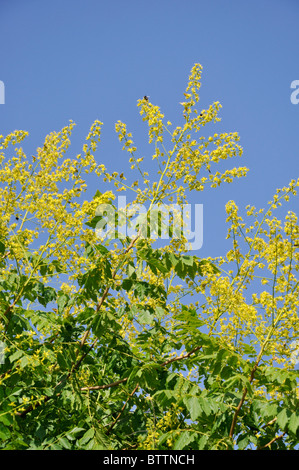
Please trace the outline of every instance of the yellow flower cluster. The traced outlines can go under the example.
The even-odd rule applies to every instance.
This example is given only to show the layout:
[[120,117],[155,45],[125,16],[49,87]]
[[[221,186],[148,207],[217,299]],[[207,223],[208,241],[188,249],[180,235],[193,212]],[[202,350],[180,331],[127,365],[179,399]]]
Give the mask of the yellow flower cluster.
[[154,138],[157,143],[163,143],[163,133],[164,129],[163,120],[164,116],[161,112],[159,107],[154,105],[147,100],[142,100],[138,100],[138,107],[140,107],[140,116],[144,115],[143,120],[148,122],[149,128],[149,143],[153,142]]
[[[63,157],[70,144],[70,136],[75,125],[71,120],[69,125],[65,127],[59,132],[53,132],[46,137],[43,147],[37,148],[37,154],[28,159],[22,148],[17,146],[28,134],[19,130],[10,134],[5,138],[1,137],[0,144],[1,149],[6,149],[11,144],[15,149],[15,154],[7,161],[1,153],[2,163],[0,169],[0,208],[1,214],[0,235],[8,240],[8,256],[11,268],[17,263],[20,269],[32,277],[38,277],[39,264],[37,260],[34,273],[28,259],[28,249],[41,262],[43,257],[55,259],[59,262],[61,269],[70,273],[78,273],[78,267],[84,267],[87,263],[86,257],[82,257],[85,241],[96,240],[94,231],[85,228],[84,223],[90,215],[94,216],[95,209],[100,202],[105,202],[111,197],[112,193],[102,195],[89,202],[78,202],[87,188],[86,182],[82,177],[82,172],[94,172],[100,177],[105,170],[104,165],[97,165],[92,153],[100,140],[101,122],[97,121],[93,124],[87,137],[83,156],[79,155],[72,159]],[[4,278],[10,273],[6,266],[0,273]],[[74,244],[77,239],[81,239],[74,252]]]
[[[172,404],[169,409],[161,418],[157,420],[151,416],[147,419],[147,431],[146,436],[140,436],[139,439],[140,445],[140,449],[147,450],[153,450],[157,448],[159,437],[163,434],[169,431],[175,430],[174,432],[170,432],[169,437],[166,442],[166,448],[172,449],[175,438],[178,438],[180,433],[180,428],[179,415],[183,410],[176,404]],[[150,403],[152,399],[151,397],[147,397]]]
[[[15,131],[6,137],[0,136],[0,240],[7,243],[5,254],[7,263],[0,266],[0,277],[5,281],[13,270],[26,274],[27,278],[14,300],[15,304],[21,299],[22,291],[32,279],[41,279],[44,283],[53,282],[53,271],[41,273],[44,261],[56,260],[57,280],[62,272],[69,278],[61,284],[61,291],[67,295],[76,291],[78,276],[97,265],[97,259],[87,258],[84,251],[87,243],[93,246],[99,243],[94,230],[84,225],[94,217],[98,205],[112,201],[115,197],[114,192],[97,193],[92,201],[83,200],[87,186],[83,173],[93,173],[105,183],[113,181],[118,191],[131,190],[134,196],[133,204],[148,202],[150,211],[154,204],[176,203],[181,208],[191,190],[202,191],[208,184],[212,189],[246,175],[248,170],[245,166],[217,171],[217,165],[227,159],[242,156],[243,152],[237,132],[215,133],[210,136],[200,135],[202,128],[212,121],[218,123],[221,106],[219,101],[200,111],[195,108],[199,100],[202,67],[196,63],[191,72],[182,104],[183,123],[172,129],[169,121],[165,124],[164,115],[159,108],[146,99],[139,100],[138,105],[143,121],[147,122],[149,142],[154,148],[151,156],[158,169],[150,175],[144,168],[144,156],[138,156],[132,135],[120,120],[114,125],[123,149],[130,154],[129,161],[131,168],[139,172],[138,178],[129,186],[124,175],[114,171],[110,175],[103,164],[97,164],[94,155],[101,138],[102,122],[97,120],[91,126],[81,153],[72,158],[65,158],[75,124],[71,122],[60,131],[49,134],[34,156],[28,158],[20,145],[27,135],[26,131]],[[288,211],[284,223],[272,215],[274,210],[296,193],[299,182],[293,179],[287,187],[277,190],[267,210],[257,210],[252,206],[246,207],[249,224],[245,222],[235,202],[230,200],[226,205],[228,229],[227,238],[233,242],[226,256],[211,261],[218,265],[219,271],[215,272],[208,263],[201,268],[201,275],[186,281],[188,292],[196,297],[194,305],[211,335],[217,336],[224,346],[243,353],[249,342],[257,351],[290,367],[291,342],[299,336],[298,314],[299,292],[298,276],[299,264],[298,244],[299,232],[297,215]],[[128,276],[166,290],[170,299],[163,315],[164,301],[147,297],[138,300],[132,290],[125,294],[119,289],[114,294],[115,308],[130,305],[131,317],[123,315],[120,320],[123,330],[119,333],[131,343],[133,352],[139,353],[139,346],[135,341],[136,336],[149,327],[146,321],[138,323],[142,311],[160,312],[159,320],[174,335],[177,327],[171,315],[178,311],[184,290],[173,269],[166,273],[159,270],[155,273],[141,261],[137,262],[134,250],[126,251],[126,240],[117,245],[108,240],[103,242],[111,248],[110,262],[114,273],[109,285],[119,288],[126,268]],[[143,448],[153,448],[161,432],[180,424],[178,418],[180,410],[174,406],[157,422],[149,421],[147,437],[142,442]],[[186,252],[186,240],[173,238],[159,253],[180,254]],[[164,336],[160,333],[148,341],[146,353],[155,361],[155,345],[162,346]],[[35,367],[48,359],[47,352],[41,349],[36,354],[29,357],[26,366]],[[80,313],[80,307],[74,307],[72,312],[66,307],[63,317]],[[33,333],[18,339],[30,343]],[[46,335],[54,332],[41,327],[39,334]],[[81,378],[88,385],[90,376],[82,374]],[[5,151],[10,147],[11,158],[5,159]],[[99,279],[107,280],[99,268]],[[90,300],[88,305],[95,306],[96,302]]]
[[[149,143],[153,143],[155,147],[151,158],[157,161],[158,169],[158,179],[150,182],[148,172],[142,168],[144,156],[135,156],[137,149],[133,141],[132,134],[127,131],[126,124],[120,121],[116,123],[115,128],[120,142],[123,142],[123,149],[128,151],[131,155],[130,159],[131,169],[137,169],[141,177],[130,186],[125,184],[125,176],[116,172],[105,174],[106,181],[113,181],[118,191],[129,190],[133,191],[137,197],[134,203],[144,203],[148,201],[151,205],[159,201],[180,204],[186,202],[186,191],[193,190],[202,191],[207,184],[214,189],[224,182],[230,183],[236,178],[245,176],[249,170],[245,167],[228,169],[223,172],[211,172],[212,165],[216,165],[222,160],[242,155],[243,150],[239,143],[239,137],[236,132],[224,133],[216,133],[212,136],[206,137],[196,135],[201,128],[213,120],[216,122],[220,120],[218,116],[221,106],[220,102],[215,102],[206,109],[199,112],[195,106],[199,99],[199,91],[201,84],[202,65],[196,63],[191,71],[185,94],[186,101],[182,103],[185,124],[170,130],[171,122],[163,123],[164,116],[159,107],[154,105],[147,99],[138,99],[138,106],[143,120],[149,123]],[[138,187],[143,183],[143,188]]]

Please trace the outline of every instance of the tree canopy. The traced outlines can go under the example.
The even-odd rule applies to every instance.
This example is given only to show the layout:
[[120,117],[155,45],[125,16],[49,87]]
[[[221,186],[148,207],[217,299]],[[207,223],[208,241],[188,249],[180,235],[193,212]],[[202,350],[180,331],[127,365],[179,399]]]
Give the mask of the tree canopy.
[[[193,253],[188,233],[181,224],[188,224],[188,217],[177,217],[188,206],[190,194],[221,186],[247,174],[248,169],[242,166],[217,172],[218,162],[243,156],[237,132],[207,134],[206,127],[218,124],[221,105],[216,101],[207,109],[197,110],[202,68],[196,63],[191,71],[182,103],[182,122],[175,127],[147,97],[138,100],[139,115],[148,127],[148,141],[152,149],[151,159],[140,155],[126,124],[118,120],[115,130],[124,151],[128,153],[132,171],[127,176],[97,163],[95,153],[100,142],[102,122],[93,122],[80,154],[69,158],[72,131],[75,125],[72,121],[59,132],[51,132],[33,156],[27,156],[22,147],[28,132],[16,131],[0,139],[0,325],[2,352],[0,370],[0,449],[70,449],[152,450],[295,449],[299,441],[298,378],[297,359],[299,355],[298,325],[299,281],[299,228],[296,214],[288,210],[283,221],[276,217],[277,209],[296,195],[299,179],[278,190],[264,210],[249,205],[243,218],[235,201],[227,201],[225,208],[231,249],[219,258],[201,258]],[[97,182],[94,196],[90,201],[83,198],[91,180]],[[124,193],[131,200],[119,210],[118,200]],[[168,221],[163,218],[163,211],[172,206]],[[140,206],[146,210],[134,216]]]

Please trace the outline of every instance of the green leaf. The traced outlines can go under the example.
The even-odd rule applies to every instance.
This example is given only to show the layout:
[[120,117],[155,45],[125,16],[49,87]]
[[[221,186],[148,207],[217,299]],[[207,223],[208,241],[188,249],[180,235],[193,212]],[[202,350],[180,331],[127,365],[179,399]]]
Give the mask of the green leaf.
[[263,413],[267,420],[268,418],[268,420],[272,419],[277,416],[278,411],[278,407],[276,404],[270,403],[271,404],[267,404],[264,409],[264,413]]
[[127,274],[129,278],[133,277],[133,275],[136,279],[135,268],[135,266],[133,262],[131,260],[129,263],[128,261],[127,268]]
[[41,275],[44,276],[47,274],[48,270],[48,265],[45,261],[44,259],[44,263],[41,265],[40,266],[39,270]]
[[181,259],[183,263],[184,264],[189,266],[193,266],[194,262],[194,257],[192,256],[183,255],[181,258]]
[[93,200],[95,200],[95,199],[100,197],[101,195],[102,197],[102,193],[98,190],[97,190],[93,197]]
[[188,410],[192,421],[196,421],[197,419],[201,414],[201,408],[198,397],[190,396],[189,397],[185,397],[183,400],[183,402]]
[[299,427],[299,415],[297,412],[293,412],[289,420],[288,427],[288,428],[292,433],[296,435],[298,427]]
[[154,398],[156,398],[163,407],[167,407],[171,406],[171,404],[175,402],[177,398],[177,394],[171,390],[166,390],[159,390],[154,394]]
[[24,355],[24,352],[20,350],[15,351],[11,356],[10,354],[9,358],[10,362],[13,362],[19,359]]
[[116,333],[121,329],[121,327],[117,322],[113,314],[109,313],[109,311],[104,311],[101,315],[99,314],[95,315],[95,316],[91,324],[92,329],[95,335],[96,335],[100,340],[104,333],[105,333],[109,331]]
[[91,307],[86,307],[82,312],[81,311],[77,317],[77,321],[80,323],[82,323],[86,322],[92,318],[95,314],[95,310]]
[[202,409],[204,413],[208,416],[210,415],[212,410],[207,399],[200,397],[198,399],[199,405]]
[[1,240],[0,242],[0,254],[4,254],[5,250],[5,245]]
[[43,292],[41,296],[37,296],[39,301],[43,306],[47,306],[47,304],[55,300],[56,298],[56,293],[55,289],[49,286],[48,286],[43,289]]
[[139,320],[141,324],[146,324],[150,325],[154,323],[154,321],[152,313],[148,310],[143,310],[138,317],[138,321]]
[[0,412],[0,423],[1,421],[4,425],[9,426],[13,424],[13,416],[11,410],[8,409],[8,406],[3,408],[2,409]]
[[[21,369],[25,368],[28,364],[30,361],[28,357],[24,355],[20,360],[19,365]],[[35,360],[35,364],[33,365],[38,365],[36,364],[40,362],[36,359]]]
[[104,246],[100,244],[96,244],[95,247],[95,249],[101,253],[103,255],[107,255],[109,252],[109,250]]
[[178,263],[175,266],[175,271],[178,276],[182,279],[184,279],[187,273],[187,271],[181,259],[180,259]]
[[57,303],[58,309],[58,313],[64,313],[64,310],[68,304],[69,300],[69,296],[68,295],[64,293],[60,293],[59,297],[58,295]]
[[62,450],[62,447],[56,443],[52,443],[50,446],[50,449],[53,450]]
[[94,449],[94,448],[96,444],[95,439],[92,438],[84,447],[85,450],[90,450]]
[[152,362],[149,362],[141,366],[139,365],[133,368],[129,377],[128,382],[132,384],[138,382],[141,387],[150,388],[156,388],[158,384],[158,370],[162,368],[156,363]]
[[179,437],[175,442],[174,445],[174,450],[183,450],[192,442],[193,442],[196,436],[196,433],[187,431],[181,431]]
[[51,267],[52,265],[57,273],[61,273],[64,272],[64,269],[58,260],[53,260],[50,265]]
[[254,347],[248,344],[246,344],[242,345],[242,346],[244,353],[245,354],[249,357],[256,357],[257,353]]
[[71,431],[69,431],[66,435],[66,437],[70,440],[75,440],[78,436],[80,433],[81,435],[84,430],[85,432],[85,428],[75,426]]
[[208,442],[209,442],[209,436],[205,434],[206,435],[204,435],[199,439],[198,444],[198,448],[199,450],[203,450]]
[[128,292],[134,288],[134,294],[141,302],[146,297],[150,296],[157,299],[166,299],[166,292],[161,286],[149,283],[145,281],[134,280],[132,278],[128,279],[124,279],[122,282],[121,287]]
[[97,223],[101,221],[103,217],[101,216],[96,216],[94,217],[93,217],[91,221],[85,223],[85,225],[86,225],[91,228],[95,229],[97,225]]
[[78,440],[79,445],[84,447],[92,438],[93,440],[94,434],[95,432],[93,428],[91,428],[87,430],[79,441]]
[[9,429],[1,422],[0,423],[0,439],[6,440],[10,438],[11,437],[11,433]]
[[58,353],[57,356],[57,361],[61,370],[67,370],[71,367],[72,363],[72,362],[69,357],[68,357],[66,352],[62,352],[64,353]]
[[133,280],[131,279],[124,279],[122,282],[122,287],[126,292],[130,291],[133,285]]
[[166,253],[165,255],[167,259],[168,260],[169,260],[172,266],[175,267],[178,263],[180,259],[180,258],[173,253]]
[[146,260],[147,263],[150,268],[153,272],[155,274],[157,274],[157,270],[165,274],[169,271],[165,265],[160,260],[152,258],[153,259]]
[[149,285],[147,282],[143,281],[138,281],[134,283],[134,292],[135,296],[139,298],[141,300],[143,300],[147,294],[147,293],[149,290]]
[[59,439],[58,440],[62,448],[70,450],[72,447],[70,443],[67,438],[63,437],[59,437]]
[[165,310],[161,307],[160,306],[156,306],[155,309],[155,313],[158,319],[159,319],[163,318],[165,314]]
[[239,436],[237,442],[238,448],[239,450],[243,450],[248,446],[250,442],[249,437],[248,435],[242,436],[243,435]]

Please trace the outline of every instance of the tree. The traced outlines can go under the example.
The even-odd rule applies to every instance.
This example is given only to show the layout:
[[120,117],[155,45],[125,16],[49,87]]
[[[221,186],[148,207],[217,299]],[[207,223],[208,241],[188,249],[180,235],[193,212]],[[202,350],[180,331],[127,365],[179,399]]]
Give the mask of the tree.
[[[187,217],[180,218],[191,191],[203,191],[207,185],[213,188],[247,174],[247,168],[241,167],[221,172],[214,170],[219,161],[242,155],[238,133],[223,133],[204,138],[202,129],[213,121],[217,124],[220,104],[215,102],[206,110],[197,111],[202,67],[196,63],[191,72],[182,104],[183,124],[172,129],[170,121],[166,125],[160,109],[145,98],[138,101],[139,113],[148,125],[149,143],[155,148],[152,157],[157,166],[157,181],[150,181],[148,167],[138,155],[132,135],[121,121],[116,122],[116,131],[124,150],[128,152],[132,170],[138,170],[139,179],[129,183],[123,173],[109,173],[105,166],[97,164],[94,155],[100,140],[102,122],[94,121],[80,155],[67,158],[73,122],[59,132],[49,134],[34,156],[28,158],[20,145],[28,133],[18,130],[1,139],[1,207],[0,250],[1,258],[0,297],[2,342],[0,436],[2,449],[260,449],[293,449],[298,443],[298,371],[294,368],[298,347],[298,221],[294,212],[288,212],[283,223],[272,214],[291,195],[296,195],[297,180],[277,192],[265,211],[247,207],[248,223],[244,222],[235,203],[230,200],[226,206],[232,249],[220,259],[202,259],[190,254]],[[98,188],[91,202],[82,199],[88,184],[83,178],[85,174],[98,180]],[[133,194],[133,200],[120,209],[116,204],[116,193]],[[173,208],[168,220],[163,219],[163,212],[170,204]]]

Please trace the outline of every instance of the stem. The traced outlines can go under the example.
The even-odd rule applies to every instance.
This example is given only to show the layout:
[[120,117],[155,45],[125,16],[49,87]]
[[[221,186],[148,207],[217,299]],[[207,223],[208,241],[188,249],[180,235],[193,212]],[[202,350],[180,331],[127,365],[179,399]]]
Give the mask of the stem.
[[263,446],[262,446],[256,449],[259,450],[272,446],[271,445],[272,443],[278,440],[283,438],[286,433],[287,432],[284,432],[278,436],[273,438],[273,439]]

